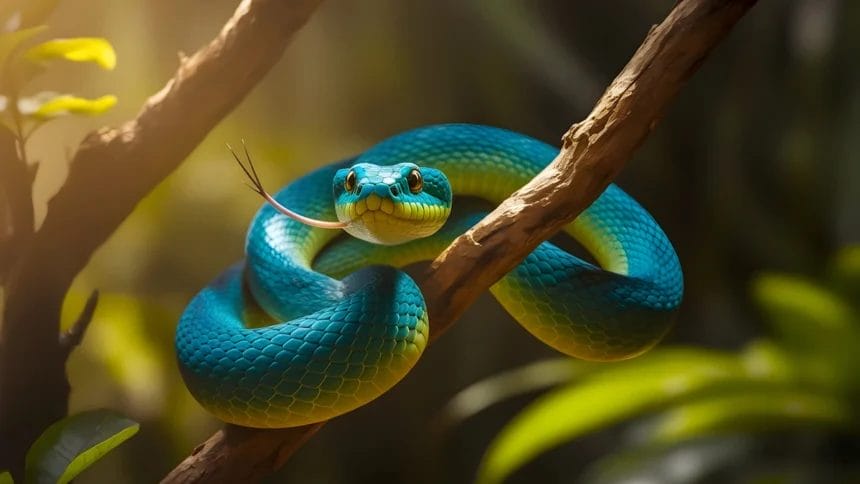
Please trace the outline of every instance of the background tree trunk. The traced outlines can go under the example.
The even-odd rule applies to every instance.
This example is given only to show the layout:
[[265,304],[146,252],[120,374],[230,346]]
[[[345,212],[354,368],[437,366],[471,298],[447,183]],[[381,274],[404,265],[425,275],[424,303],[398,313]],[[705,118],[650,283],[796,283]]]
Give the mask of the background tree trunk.
[[[207,134],[259,82],[280,57],[295,32],[305,23],[321,0],[244,0],[213,41],[188,58],[183,57],[178,70],[161,91],[149,98],[136,118],[117,128],[106,128],[87,136],[73,156],[67,180],[51,201],[45,221],[32,236],[22,235],[18,225],[13,239],[27,241],[4,249],[2,260],[11,260],[5,272],[3,321],[0,345],[0,468],[9,468],[19,480],[22,476],[24,456],[30,444],[47,426],[66,415],[69,390],[65,367],[71,344],[81,337],[63,338],[60,334],[60,316],[63,300],[75,276],[87,264],[93,252],[111,235],[140,200],[185,159]],[[6,198],[11,202],[12,191],[33,179],[18,176],[15,180],[4,178]],[[9,157],[8,140],[1,140],[4,172],[23,164]],[[32,225],[32,200],[12,207],[17,215],[28,209]],[[82,332],[94,307],[90,306],[74,331]]]

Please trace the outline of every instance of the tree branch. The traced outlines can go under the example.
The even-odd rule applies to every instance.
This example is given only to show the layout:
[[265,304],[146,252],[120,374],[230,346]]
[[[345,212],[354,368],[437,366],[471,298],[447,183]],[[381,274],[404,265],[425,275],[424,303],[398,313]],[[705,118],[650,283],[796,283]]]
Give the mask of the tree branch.
[[[188,58],[182,58],[178,70],[161,91],[149,98],[135,118],[116,128],[106,128],[87,135],[74,155],[66,182],[49,203],[47,215],[40,229],[12,255],[5,282],[5,304],[0,335],[0,468],[9,468],[17,478],[21,478],[25,450],[43,429],[66,414],[69,387],[65,372],[66,350],[59,333],[61,303],[74,277],[87,263],[95,250],[109,237],[142,198],[181,163],[223,117],[242,100],[279,59],[294,33],[305,23],[321,0],[243,0],[219,34],[207,45]],[[6,199],[15,195],[4,186]],[[39,391],[34,391],[33,381],[39,382]]]
[[177,72],[161,91],[149,98],[136,118],[117,128],[103,129],[86,137],[72,160],[69,176],[59,192],[50,202],[47,216],[39,232],[40,250],[43,254],[62,254],[51,265],[68,276],[75,276],[88,261],[93,251],[105,241],[144,196],[183,161],[217,123],[242,100],[280,58],[293,34],[304,24],[321,0],[243,0],[232,17],[213,41],[182,62]]
[[[419,280],[429,309],[432,341],[446,331],[476,297],[512,269],[538,245],[571,221],[600,195],[658,122],[664,109],[709,53],[757,0],[681,0],[660,25],[653,27],[638,50],[608,88],[585,120],[572,126],[564,136],[562,149],[552,164],[469,231],[458,239],[432,263],[430,270]],[[227,434],[218,432],[169,474],[161,483],[214,482],[230,482],[234,476],[252,475],[249,470],[272,462],[269,457],[276,449],[281,463],[322,425],[316,425],[276,431],[247,429],[241,436],[243,448],[256,448],[260,457],[231,451],[238,445],[235,441],[227,444]]]

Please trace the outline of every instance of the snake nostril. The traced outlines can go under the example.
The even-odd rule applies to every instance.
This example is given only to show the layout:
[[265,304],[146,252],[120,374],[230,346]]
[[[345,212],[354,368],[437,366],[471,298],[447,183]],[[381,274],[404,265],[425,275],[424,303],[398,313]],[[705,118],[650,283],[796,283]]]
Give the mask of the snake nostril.
[[392,195],[392,196],[397,197],[399,194],[399,188],[395,185],[390,185],[389,188]]

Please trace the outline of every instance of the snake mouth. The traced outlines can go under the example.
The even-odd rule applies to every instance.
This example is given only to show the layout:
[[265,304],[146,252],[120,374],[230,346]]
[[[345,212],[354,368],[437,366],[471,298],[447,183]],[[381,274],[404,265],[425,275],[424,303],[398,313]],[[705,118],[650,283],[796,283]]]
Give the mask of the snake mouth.
[[442,206],[403,201],[396,203],[390,199],[371,194],[365,198],[349,203],[336,205],[337,219],[347,224],[345,230],[355,237],[378,244],[395,245],[434,234],[444,223],[450,212],[450,208]]
[[443,206],[435,206],[412,202],[394,202],[389,198],[381,197],[376,194],[371,194],[366,197],[357,201],[336,206],[337,217],[340,221],[352,224],[373,219],[378,220],[390,220],[394,222],[418,224],[427,223],[435,223],[446,218],[450,210]]

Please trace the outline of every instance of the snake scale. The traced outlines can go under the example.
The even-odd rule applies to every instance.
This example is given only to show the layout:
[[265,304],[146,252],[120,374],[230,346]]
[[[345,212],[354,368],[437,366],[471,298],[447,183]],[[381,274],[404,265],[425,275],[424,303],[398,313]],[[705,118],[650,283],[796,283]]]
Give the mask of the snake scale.
[[[559,149],[524,135],[492,127],[458,124],[423,127],[386,139],[355,158],[321,168],[287,185],[256,213],[247,235],[245,261],[228,269],[193,298],[180,318],[175,339],[179,367],[189,391],[206,409],[224,421],[251,427],[270,428],[300,426],[335,417],[373,400],[396,384],[416,363],[428,342],[429,322],[423,296],[411,277],[395,268],[432,258],[483,216],[466,202],[459,210],[460,197],[472,197],[498,204],[552,161]],[[594,257],[595,265],[545,241],[490,290],[500,303],[533,336],[565,354],[586,359],[607,361],[633,357],[653,347],[669,329],[683,292],[682,273],[677,255],[664,232],[640,205],[615,185],[609,185],[602,195],[564,230]],[[310,219],[327,220],[355,237],[344,236],[340,230],[312,226],[284,215],[272,203],[282,205]],[[459,204],[450,217],[454,196]]]

